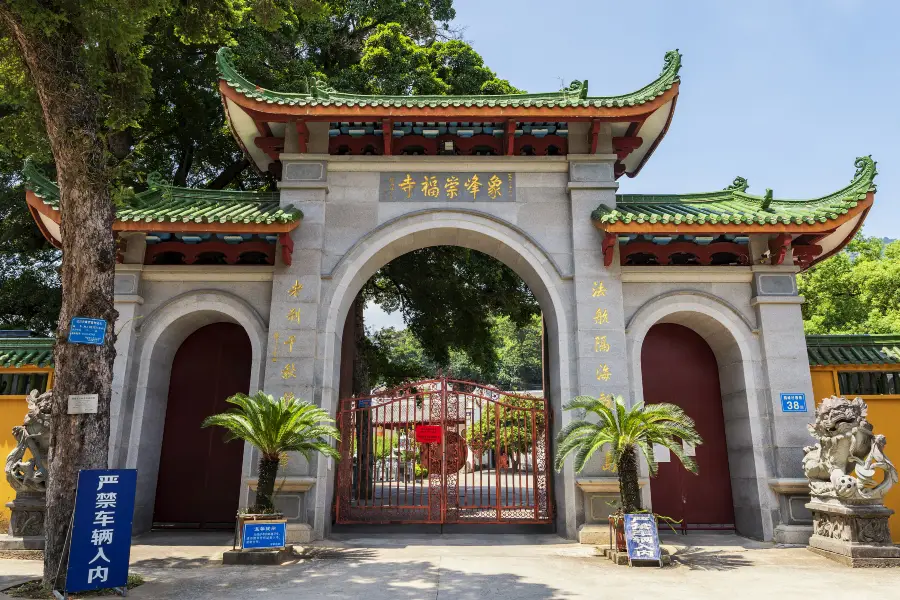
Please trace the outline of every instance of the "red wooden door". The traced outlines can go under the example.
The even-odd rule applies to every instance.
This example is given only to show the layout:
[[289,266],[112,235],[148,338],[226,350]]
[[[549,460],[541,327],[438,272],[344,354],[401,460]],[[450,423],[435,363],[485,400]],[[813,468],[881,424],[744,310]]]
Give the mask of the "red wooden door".
[[241,482],[241,469],[244,444],[239,441],[225,442],[225,430],[217,427],[201,428],[201,423],[207,416],[224,411],[230,406],[225,400],[234,393],[249,393],[252,354],[250,340],[241,326],[230,323],[216,323],[198,329],[185,340],[176,352],[172,366],[154,511],[154,523],[176,527],[233,528],[238,505]]
[[697,476],[686,471],[673,454],[669,463],[660,463],[657,477],[651,480],[652,503],[654,512],[679,520],[684,519],[687,526],[733,526],[734,519],[723,412],[716,359],[711,349],[703,338],[691,329],[677,324],[657,324],[650,329],[643,343],[641,358],[644,399],[646,403],[668,402],[680,406],[695,422],[703,443],[695,448],[699,470]]

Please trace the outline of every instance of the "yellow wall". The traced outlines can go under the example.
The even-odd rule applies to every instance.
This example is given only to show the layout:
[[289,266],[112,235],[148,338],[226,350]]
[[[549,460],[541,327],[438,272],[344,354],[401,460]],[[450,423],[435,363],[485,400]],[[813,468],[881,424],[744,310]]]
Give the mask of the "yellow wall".
[[[12,428],[23,423],[24,418],[28,411],[26,396],[16,396],[0,395],[0,458],[5,463],[6,458],[16,445],[15,439],[12,435]],[[15,493],[4,477],[0,476],[0,520],[7,521],[11,513],[5,504],[14,499]],[[7,373],[13,371],[51,373],[48,385],[52,385],[52,369],[21,368],[23,369],[2,368],[0,370]],[[26,451],[26,457],[31,456]]]
[[[900,464],[900,395],[869,395],[861,397],[866,401],[868,408],[868,421],[873,425],[875,433],[886,435],[887,441],[886,454],[896,464]],[[869,371],[897,371],[897,365],[880,366],[858,365],[843,365],[839,367],[812,367],[811,371],[814,395],[817,403],[826,397],[838,395],[838,385],[837,372],[854,370]],[[896,512],[889,520],[893,542],[900,542],[900,486],[895,486],[886,496],[885,505]]]
[[[16,445],[15,439],[11,431],[14,426],[21,425],[24,418],[27,413],[27,404],[23,396],[18,397],[0,396],[0,457],[6,458]],[[16,496],[4,477],[0,481],[0,520],[8,520],[10,513],[5,504],[10,501]]]

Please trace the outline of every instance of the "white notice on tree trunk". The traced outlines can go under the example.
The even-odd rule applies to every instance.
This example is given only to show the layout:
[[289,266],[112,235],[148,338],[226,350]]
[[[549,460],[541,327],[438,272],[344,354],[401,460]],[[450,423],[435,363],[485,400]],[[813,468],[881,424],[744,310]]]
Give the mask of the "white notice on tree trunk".
[[694,445],[689,443],[685,441],[682,441],[682,445],[685,456],[692,457],[696,457],[696,450]]
[[68,414],[96,414],[98,411],[99,394],[77,394],[68,396]]
[[653,443],[653,452],[656,463],[667,463],[671,462],[671,451],[666,447],[660,444]]

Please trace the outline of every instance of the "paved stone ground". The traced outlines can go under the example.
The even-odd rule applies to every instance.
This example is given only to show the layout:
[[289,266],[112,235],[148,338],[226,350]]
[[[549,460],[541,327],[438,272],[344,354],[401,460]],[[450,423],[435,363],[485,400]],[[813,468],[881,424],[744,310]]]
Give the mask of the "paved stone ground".
[[[889,590],[900,589],[900,570],[855,570],[839,566],[802,548],[779,548],[726,534],[693,534],[686,536],[664,536],[663,543],[676,547],[675,565],[664,569],[616,567],[607,560],[593,556],[593,549],[550,536],[490,535],[403,535],[352,537],[346,535],[306,549],[305,556],[294,563],[277,567],[221,567],[221,553],[230,546],[230,539],[220,534],[180,534],[151,534],[134,540],[132,568],[146,577],[147,583],[129,594],[129,598],[176,599],[213,599],[362,598],[366,600],[449,599],[459,600],[552,599],[586,598],[701,599],[862,598],[890,595]],[[40,574],[40,563],[33,561],[0,561],[0,584],[7,588],[15,579]]]

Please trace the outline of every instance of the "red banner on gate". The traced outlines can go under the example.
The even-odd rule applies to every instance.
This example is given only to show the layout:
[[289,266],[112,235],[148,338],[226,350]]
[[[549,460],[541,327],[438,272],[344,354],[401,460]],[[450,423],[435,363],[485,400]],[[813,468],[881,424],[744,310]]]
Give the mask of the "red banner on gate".
[[442,436],[442,427],[437,425],[417,425],[415,428],[415,439],[417,443],[440,443]]

